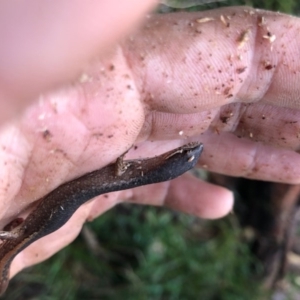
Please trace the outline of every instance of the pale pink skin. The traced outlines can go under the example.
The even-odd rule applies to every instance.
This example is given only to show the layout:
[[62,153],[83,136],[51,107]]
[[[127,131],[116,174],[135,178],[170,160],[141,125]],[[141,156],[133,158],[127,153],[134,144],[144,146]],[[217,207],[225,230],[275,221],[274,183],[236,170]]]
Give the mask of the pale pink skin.
[[[300,158],[297,152],[300,139],[300,105],[298,100],[300,76],[299,45],[300,20],[289,16],[241,7],[200,13],[143,17],[153,1],[128,0],[125,9],[119,0],[109,1],[105,9],[101,8],[100,0],[87,7],[82,1],[41,1],[35,0],[23,7],[23,1],[0,5],[0,35],[5,27],[15,34],[2,35],[0,51],[0,98],[3,108],[0,113],[1,130],[0,135],[0,180],[1,226],[5,225],[17,216],[32,203],[61,184],[85,173],[102,167],[113,161],[134,144],[138,146],[127,154],[128,158],[150,157],[193,140],[202,141],[206,147],[199,165],[212,171],[230,175],[289,183],[300,183]],[[121,201],[155,205],[163,205],[204,218],[217,218],[226,215],[232,208],[232,193],[226,189],[203,182],[187,174],[170,182],[110,194],[108,197],[100,197],[80,208],[66,225],[58,231],[36,242],[16,257],[12,265],[11,276],[25,267],[49,257],[74,239],[86,220],[91,220]],[[127,38],[120,41],[121,37],[143,18],[146,23]],[[197,21],[205,17],[212,18],[206,22]],[[120,43],[112,49],[113,41]]]

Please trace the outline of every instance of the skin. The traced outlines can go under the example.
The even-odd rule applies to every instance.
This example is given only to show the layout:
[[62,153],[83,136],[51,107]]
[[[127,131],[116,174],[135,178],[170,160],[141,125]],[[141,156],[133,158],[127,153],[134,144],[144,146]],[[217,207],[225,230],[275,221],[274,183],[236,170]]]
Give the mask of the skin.
[[[73,8],[77,11],[73,18],[57,18],[61,36],[57,41],[52,18],[33,19],[20,14],[20,27],[15,25],[12,18],[3,18],[0,28],[29,29],[31,39],[45,42],[40,50],[42,60],[35,62],[36,56],[29,56],[39,43],[29,44],[27,52],[17,46],[25,40],[13,40],[16,52],[12,53],[9,36],[4,36],[3,45],[10,45],[0,49],[1,102],[7,114],[1,114],[2,129],[0,135],[1,189],[1,225],[5,225],[32,203],[61,184],[94,169],[100,168],[113,161],[133,144],[138,146],[127,154],[126,159],[153,156],[193,140],[204,142],[205,148],[200,164],[210,170],[231,175],[290,183],[300,183],[300,159],[297,153],[300,114],[298,97],[299,93],[300,65],[298,58],[300,19],[261,11],[267,26],[260,26],[256,13],[244,12],[245,8],[233,8],[195,15],[187,14],[180,16],[180,21],[175,15],[157,20],[153,17],[149,24],[120,42],[120,37],[142,18],[143,14],[151,5],[151,1],[131,1],[127,10],[115,11],[113,6],[104,11],[96,7],[84,8],[82,2],[65,1],[65,6],[49,2],[47,6],[60,5],[61,14]],[[188,174],[170,182],[114,193],[87,204],[77,211],[67,224],[58,231],[38,241],[17,256],[12,265],[11,275],[29,265],[45,259],[73,240],[86,220],[91,220],[121,201],[166,206],[205,218],[216,218],[227,214],[232,206],[232,193],[222,188],[204,183]],[[99,17],[96,31],[88,30],[86,17],[91,11]],[[37,22],[44,22],[45,31],[30,31]],[[106,28],[103,24],[115,30],[111,37],[100,34]],[[231,16],[229,29],[220,19],[220,15]],[[216,20],[201,24],[194,21],[209,16]],[[265,37],[268,30],[277,37],[273,43]],[[101,18],[109,13],[114,16],[112,24],[109,18]],[[137,2],[144,2],[143,7],[137,7]],[[14,64],[14,54],[20,60]],[[119,44],[109,48],[117,39]],[[19,4],[9,10],[15,12]],[[37,1],[32,1],[31,7],[35,7]],[[50,12],[45,5],[46,16]],[[30,74],[45,74],[37,77]],[[68,43],[63,42],[68,36]]]

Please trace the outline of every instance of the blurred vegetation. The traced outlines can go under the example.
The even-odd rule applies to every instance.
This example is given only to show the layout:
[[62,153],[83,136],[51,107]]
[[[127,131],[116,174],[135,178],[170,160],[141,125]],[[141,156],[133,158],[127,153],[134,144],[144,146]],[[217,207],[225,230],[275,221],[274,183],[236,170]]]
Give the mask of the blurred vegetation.
[[264,293],[259,287],[253,274],[259,275],[260,271],[259,265],[251,256],[247,244],[242,242],[244,238],[241,230],[234,216],[216,221],[204,221],[191,216],[177,213],[162,208],[146,207],[124,204],[108,212],[92,223],[86,225],[89,231],[96,233],[96,239],[99,244],[96,253],[91,249],[81,236],[72,244],[44,263],[31,268],[19,274],[11,282],[7,299],[19,299],[21,294],[26,299],[131,299],[135,300],[150,299],[226,299],[230,300],[239,299],[258,299]]
[[[245,239],[245,234],[240,227],[234,215],[215,221],[204,221],[191,216],[181,214],[165,209],[124,204],[108,212],[93,222],[86,225],[84,232],[70,245],[45,262],[23,271],[12,280],[4,299],[15,300],[23,299],[56,300],[89,299],[131,299],[135,300],[152,299],[156,300],[199,299],[233,300],[238,299],[266,299],[270,297],[259,286],[260,265],[251,255]],[[189,8],[188,10],[200,10],[233,5],[246,5],[294,14],[299,11],[299,5],[296,0],[252,0],[228,0]],[[96,242],[96,246],[90,246],[91,241]],[[92,238],[88,238],[87,233],[92,234]],[[291,279],[299,281],[299,277]]]
[[[216,8],[230,6],[234,6],[245,5],[257,8],[268,9],[268,10],[277,11],[283,12],[289,14],[294,14],[299,11],[300,5],[297,0],[263,0],[265,1],[257,0],[226,0],[222,1],[204,0],[196,0],[192,1],[196,4],[199,3],[201,4],[197,5],[190,7],[188,7],[184,10],[191,11],[199,11]],[[176,3],[193,2],[190,0],[185,1],[183,0],[170,0],[170,7],[173,3],[176,8]],[[171,10],[175,11],[180,9],[171,8]],[[205,3],[207,1],[213,1],[209,3],[202,4],[200,3]]]

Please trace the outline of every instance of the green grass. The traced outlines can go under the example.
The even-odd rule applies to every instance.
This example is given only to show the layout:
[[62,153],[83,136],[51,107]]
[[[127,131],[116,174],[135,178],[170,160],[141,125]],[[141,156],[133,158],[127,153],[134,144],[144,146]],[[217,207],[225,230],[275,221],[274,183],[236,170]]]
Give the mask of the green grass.
[[[199,11],[217,8],[221,7],[234,6],[244,5],[251,6],[257,8],[265,9],[274,11],[278,11],[289,14],[292,14],[299,10],[299,5],[296,0],[263,0],[265,1],[257,0],[225,0],[223,1],[215,1],[210,3],[206,3],[187,8],[184,10],[191,11]],[[179,1],[172,0],[173,2],[180,3],[184,2],[184,0],[177,0]],[[170,9],[173,11],[180,10],[178,9]],[[202,3],[200,0],[198,2]],[[201,0],[204,2],[206,0]],[[197,3],[197,0],[194,1]]]
[[231,299],[257,299],[264,294],[255,280],[255,274],[259,274],[259,263],[252,258],[247,246],[243,241],[243,234],[234,216],[230,216],[224,219],[216,221],[203,221],[194,217],[173,212],[166,209],[128,205],[123,205],[111,211],[86,226],[96,235],[98,243],[98,252],[93,253],[81,236],[72,244],[44,263],[31,268],[21,273],[12,281],[7,294],[7,299],[21,299],[19,295],[26,295],[26,299],[75,299],[131,299],[135,300],[150,299]]

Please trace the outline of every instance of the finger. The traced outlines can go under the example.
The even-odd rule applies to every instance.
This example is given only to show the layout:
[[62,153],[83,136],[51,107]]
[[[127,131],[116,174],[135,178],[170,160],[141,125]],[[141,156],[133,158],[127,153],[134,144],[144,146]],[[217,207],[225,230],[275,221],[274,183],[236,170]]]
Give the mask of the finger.
[[231,132],[235,135],[240,138],[244,137],[253,141],[260,141],[271,146],[280,147],[290,149],[297,151],[300,147],[300,121],[300,110],[275,106],[268,104],[262,104],[258,103],[250,104],[246,104],[236,103],[223,106],[215,117],[211,124],[211,129],[216,132]]
[[299,184],[300,180],[300,155],[291,150],[276,148],[252,141],[248,139],[239,138],[230,133],[222,133],[218,134],[214,132],[208,132],[201,136],[201,141],[205,144],[205,149],[200,160],[200,165],[208,170],[219,173],[233,176],[250,178],[277,182],[281,182],[293,184]]
[[193,13],[183,13],[153,16],[138,34],[124,43],[124,52],[136,76],[136,80],[145,101],[153,110],[171,113],[194,113],[234,102],[243,102],[248,103],[262,101],[269,104],[293,108],[300,108],[299,101],[300,61],[296,59],[300,41],[299,37],[300,20],[291,16],[243,7],[233,7],[216,10]]
[[191,137],[196,136],[208,130],[214,120],[219,113],[219,109],[213,109],[191,114],[178,114],[163,112],[153,111],[149,112],[146,116],[146,120],[141,131],[140,130],[139,138],[143,140],[155,140],[153,141],[162,140],[187,139]]
[[139,137],[147,138],[151,140],[157,140],[187,138],[198,135],[208,130],[214,131],[215,133],[226,132],[231,132],[240,138],[242,137],[247,138],[253,141],[260,141],[273,146],[296,150],[300,149],[300,110],[275,106],[268,104],[253,103],[253,104],[234,103],[223,106],[217,109],[212,109],[192,114],[174,114],[170,113],[153,111],[147,114],[147,119],[141,132]]
[[233,196],[232,192],[222,187],[210,184],[211,183],[204,182],[196,178],[189,174],[185,174],[184,176],[171,181],[171,185],[165,201],[165,205],[173,209],[204,218],[209,219],[221,218],[229,213],[233,207]]
[[101,54],[140,21],[146,12],[155,2],[154,0],[106,1],[91,1],[87,2],[66,0],[57,2],[33,0],[25,3],[21,1],[5,2],[0,3],[0,32],[1,36],[0,65],[1,90],[0,97],[1,104],[0,117],[0,123],[12,116],[17,112],[39,93],[72,79],[80,73],[93,56]]

